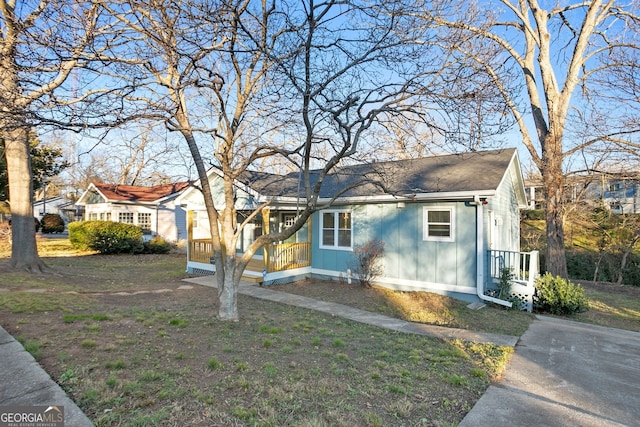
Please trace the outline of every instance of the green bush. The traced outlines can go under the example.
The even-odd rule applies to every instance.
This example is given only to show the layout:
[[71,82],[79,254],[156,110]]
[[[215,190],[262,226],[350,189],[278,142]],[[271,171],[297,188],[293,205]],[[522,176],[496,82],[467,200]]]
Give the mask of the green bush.
[[86,222],[76,222],[69,224],[69,238],[72,245],[77,248],[84,250],[96,250],[103,254],[128,253],[140,253],[144,251],[143,240],[143,234],[141,229],[135,225],[108,221],[88,221]]
[[534,307],[537,310],[559,315],[571,315],[587,311],[589,307],[588,300],[582,287],[558,276],[554,278],[551,274],[547,273],[537,279],[535,284]]
[[60,215],[56,214],[45,214],[40,222],[43,233],[60,233],[64,231],[65,224],[63,219]]
[[156,236],[147,242],[144,242],[144,248],[143,252],[147,254],[164,254],[170,252],[172,245],[160,236]]

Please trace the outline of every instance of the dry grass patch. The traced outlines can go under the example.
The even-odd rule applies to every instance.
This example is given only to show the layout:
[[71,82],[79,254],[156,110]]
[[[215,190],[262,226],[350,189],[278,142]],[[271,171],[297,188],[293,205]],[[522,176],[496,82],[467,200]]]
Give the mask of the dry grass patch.
[[577,314],[570,319],[584,322],[597,324],[603,326],[623,329],[640,332],[640,286],[634,286],[618,285],[611,283],[602,283],[582,282],[582,285],[589,300],[589,310],[583,313]]
[[386,315],[414,322],[426,323],[442,326],[518,336],[525,332],[533,318],[531,314],[490,305],[480,310],[472,310],[467,307],[468,303],[450,297],[428,292],[409,292],[395,291],[379,287],[366,288],[338,281],[307,280],[291,284],[272,286],[270,289],[313,297],[325,301],[335,302]]

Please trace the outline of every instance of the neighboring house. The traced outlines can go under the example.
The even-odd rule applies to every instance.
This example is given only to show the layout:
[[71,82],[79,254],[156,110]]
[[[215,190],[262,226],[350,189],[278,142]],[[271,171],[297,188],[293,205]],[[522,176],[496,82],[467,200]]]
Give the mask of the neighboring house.
[[147,239],[157,235],[168,241],[175,242],[186,240],[186,211],[176,203],[177,198],[189,185],[188,181],[177,183],[147,187],[97,183],[92,183],[79,199],[76,205],[85,207],[85,220],[103,220],[133,224],[141,227]]
[[34,217],[42,219],[45,214],[57,214],[61,216],[66,224],[78,218],[77,211],[74,201],[62,196],[53,197],[34,201],[33,205]]
[[[496,298],[495,284],[502,269],[509,268],[520,287],[513,292],[530,303],[537,267],[537,253],[520,253],[519,210],[526,207],[526,198],[519,160],[515,148],[343,167],[326,177],[321,188],[319,205],[332,203],[313,214],[305,226],[287,241],[268,246],[245,274],[267,284],[295,280],[306,276],[351,280],[354,248],[376,237],[384,242],[383,273],[374,283],[393,289],[437,292],[469,301],[485,300],[510,305]],[[236,204],[239,220],[266,201],[271,201],[269,207],[244,230],[238,252],[242,253],[248,244],[265,229],[278,230],[295,221],[297,208],[305,204],[305,199],[299,198],[300,178],[298,172],[284,176],[253,172],[244,175],[237,183]],[[178,198],[190,217],[187,268],[190,273],[212,272],[215,266],[210,263],[211,248],[207,217],[201,193],[192,186]],[[220,172],[214,168],[209,175],[210,185],[219,208],[222,201]]]
[[[600,201],[614,213],[622,214],[631,213],[640,213],[640,179],[637,174],[593,172],[587,175],[576,175],[567,177],[564,192],[565,200],[569,203],[581,203],[594,204]],[[526,180],[525,185],[529,209],[544,209],[545,203],[542,181],[538,180]]]
[[602,198],[604,204],[610,208],[612,212],[619,214],[635,214],[640,213],[640,181],[638,177],[634,175],[619,174],[613,175],[610,174],[603,177],[592,185],[593,189],[592,194],[598,198]]

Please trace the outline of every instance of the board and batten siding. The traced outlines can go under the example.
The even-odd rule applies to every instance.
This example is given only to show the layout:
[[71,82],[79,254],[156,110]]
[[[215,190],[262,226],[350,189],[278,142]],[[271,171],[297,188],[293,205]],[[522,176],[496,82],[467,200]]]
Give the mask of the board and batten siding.
[[[514,186],[512,184],[512,172],[509,168],[505,174],[504,178],[498,187],[495,196],[489,199],[489,202],[485,209],[485,222],[488,226],[485,230],[485,240],[488,245],[491,240],[495,242],[492,248],[487,247],[486,249],[505,250],[518,252],[520,249],[520,212]],[[489,211],[493,212],[493,218],[489,217]],[[494,236],[489,235],[494,232]]]
[[[346,206],[334,206],[333,210],[344,209],[352,210],[353,245],[360,245],[376,237],[385,242],[385,254],[382,262],[384,272],[377,282],[396,288],[409,290],[432,289],[437,285],[461,287],[461,291],[471,293],[475,292],[476,280],[476,249],[475,206],[466,206],[464,202],[441,202],[439,203],[405,203],[404,207],[398,207],[397,203]],[[452,208],[454,213],[454,242],[423,241],[424,215],[424,207],[437,208]],[[314,244],[312,249],[313,271],[328,273],[328,275],[345,277],[353,258],[353,251],[337,250],[320,248],[318,244]],[[321,210],[313,220],[313,239],[321,239]]]
[[[187,241],[186,218],[186,212],[183,208],[171,201],[167,203],[159,205],[157,210],[158,220],[158,225],[157,234],[164,238],[165,240],[173,242]],[[152,225],[155,229],[155,224]]]

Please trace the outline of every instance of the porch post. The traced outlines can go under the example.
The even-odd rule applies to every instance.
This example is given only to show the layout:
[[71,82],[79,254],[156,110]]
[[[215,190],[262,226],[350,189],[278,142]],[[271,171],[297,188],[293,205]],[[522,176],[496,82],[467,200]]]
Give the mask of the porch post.
[[[266,208],[262,209],[263,234],[269,234],[270,230],[269,231],[270,215],[270,209]],[[269,250],[269,244],[265,244],[263,247],[264,268],[268,271],[270,270],[269,265],[270,267]]]
[[191,261],[192,248],[193,242],[193,211],[191,210],[187,210],[187,261]]
[[307,240],[308,256],[308,260],[309,266],[311,265],[312,249],[312,218],[311,214],[308,218],[307,223]]

